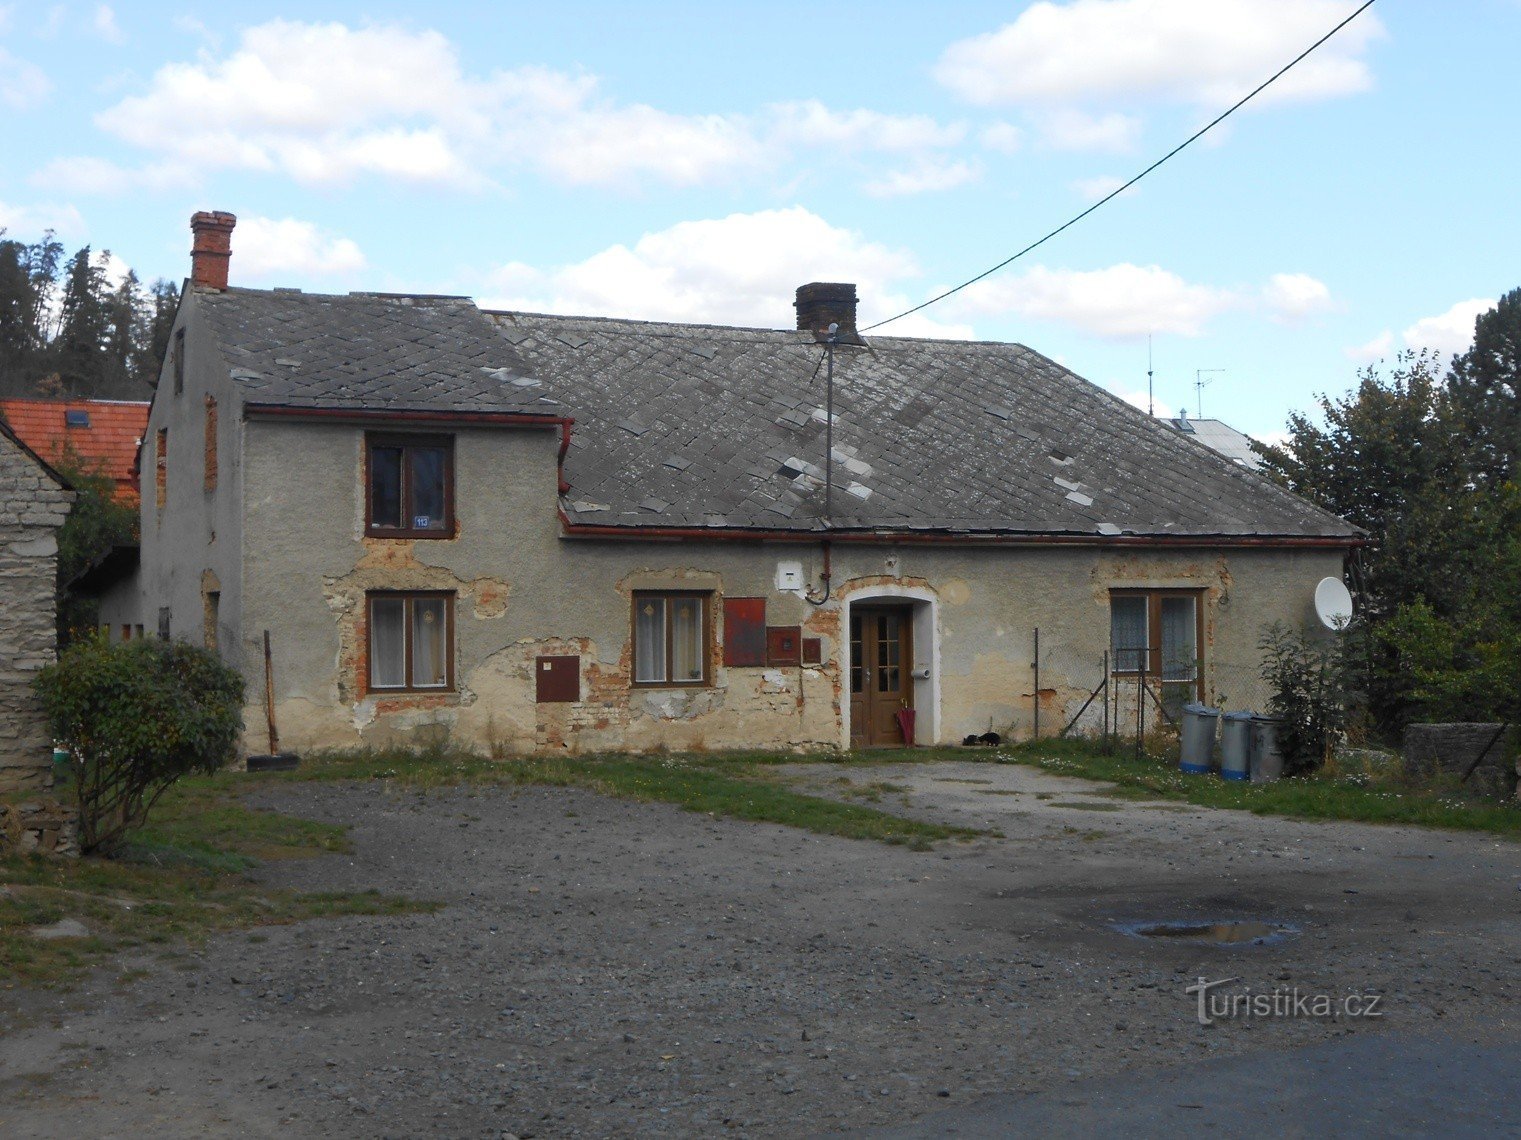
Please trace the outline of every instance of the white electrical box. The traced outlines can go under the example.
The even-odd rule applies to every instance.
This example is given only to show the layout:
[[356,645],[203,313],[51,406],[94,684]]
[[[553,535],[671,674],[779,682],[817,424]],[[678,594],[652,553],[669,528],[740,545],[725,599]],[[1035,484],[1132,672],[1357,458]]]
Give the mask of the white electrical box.
[[805,588],[803,569],[801,562],[780,562],[777,566],[775,578],[776,589],[781,592],[798,591]]

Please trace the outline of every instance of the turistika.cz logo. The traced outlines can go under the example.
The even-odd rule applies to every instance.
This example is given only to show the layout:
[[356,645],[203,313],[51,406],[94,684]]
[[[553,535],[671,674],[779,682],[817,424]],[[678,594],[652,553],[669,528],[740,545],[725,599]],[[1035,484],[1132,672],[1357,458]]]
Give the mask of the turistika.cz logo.
[[1239,982],[1240,978],[1214,980],[1198,977],[1197,982],[1185,988],[1185,993],[1196,998],[1198,1024],[1209,1026],[1220,1020],[1278,1019],[1377,1019],[1383,1017],[1383,995],[1355,992],[1339,996],[1321,993],[1302,992],[1297,986],[1254,992],[1249,986],[1237,991],[1224,991],[1223,987]]

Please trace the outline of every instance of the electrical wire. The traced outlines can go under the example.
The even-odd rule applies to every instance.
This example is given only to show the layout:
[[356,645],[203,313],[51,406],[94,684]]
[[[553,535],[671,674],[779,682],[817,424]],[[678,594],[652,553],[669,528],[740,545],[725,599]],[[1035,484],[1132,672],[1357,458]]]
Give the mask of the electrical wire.
[[1333,37],[1370,7],[1376,0],[1368,0],[1305,50],[1221,114],[1132,178],[1063,224],[1006,259],[968,280],[894,316],[859,330],[864,333],[883,327],[931,306],[996,273],[1055,237],[1130,188],[1211,130],[1259,94]]

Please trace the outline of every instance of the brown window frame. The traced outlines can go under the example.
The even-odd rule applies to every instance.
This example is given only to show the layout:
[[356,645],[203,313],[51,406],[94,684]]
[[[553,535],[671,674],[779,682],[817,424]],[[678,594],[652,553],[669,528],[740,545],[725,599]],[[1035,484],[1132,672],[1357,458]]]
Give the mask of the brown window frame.
[[[1147,678],[1160,680],[1162,669],[1161,609],[1163,600],[1169,598],[1187,598],[1193,600],[1195,608],[1195,671],[1194,686],[1196,699],[1203,700],[1205,663],[1204,652],[1204,590],[1199,588],[1114,588],[1109,591],[1111,603],[1110,647],[1112,656],[1111,671],[1115,676],[1134,676],[1142,671],[1138,668],[1124,668],[1120,666],[1118,648],[1113,645],[1112,604],[1115,598],[1144,598],[1147,604],[1147,640],[1145,671]],[[1182,684],[1187,682],[1167,682],[1171,684]]]
[[[651,590],[634,590],[630,612],[630,684],[632,688],[652,689],[713,687],[714,682],[713,656],[714,652],[713,627],[714,592],[704,590]],[[701,657],[703,676],[697,680],[669,680],[673,656],[673,631],[670,616],[671,610],[668,603],[664,626],[665,644],[665,680],[643,681],[637,679],[638,645],[637,612],[640,601],[657,597],[667,602],[677,599],[697,598],[702,602],[702,640]]]
[[[455,673],[455,625],[456,593],[451,591],[423,591],[377,590],[365,594],[365,691],[379,695],[404,694],[448,694],[457,692]],[[442,686],[417,686],[412,683],[412,642],[411,603],[417,599],[445,600],[446,684]],[[373,604],[377,599],[400,600],[406,603],[403,625],[403,671],[406,683],[401,686],[377,685],[374,680],[373,639],[370,635],[373,625]]]
[[[370,537],[442,540],[456,537],[455,494],[455,437],[451,434],[395,433],[367,432],[364,439],[363,492],[365,503],[365,534]],[[402,448],[404,452],[411,448],[442,448],[444,452],[444,527],[439,530],[377,526],[373,520],[374,504],[371,477],[372,454],[377,446]],[[402,519],[412,519],[409,465],[404,454],[401,466],[400,506]]]

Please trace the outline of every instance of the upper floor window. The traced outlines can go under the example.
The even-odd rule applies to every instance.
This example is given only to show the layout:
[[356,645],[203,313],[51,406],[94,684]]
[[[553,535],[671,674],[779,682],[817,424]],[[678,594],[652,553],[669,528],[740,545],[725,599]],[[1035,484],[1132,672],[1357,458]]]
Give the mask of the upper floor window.
[[366,533],[379,537],[452,538],[454,533],[453,440],[451,436],[371,434],[366,436],[367,470],[367,494]]
[[185,330],[181,328],[175,331],[172,341],[170,353],[174,395],[178,396],[183,394],[185,375]]
[[168,428],[161,428],[156,432],[155,467],[155,499],[157,508],[161,509],[166,505],[168,476]]
[[707,594],[687,591],[635,592],[633,631],[634,684],[639,685],[703,685],[707,683],[711,638]]
[[217,488],[219,470],[218,455],[218,408],[216,399],[208,394],[205,398],[204,443],[204,489],[209,492],[213,491]]

